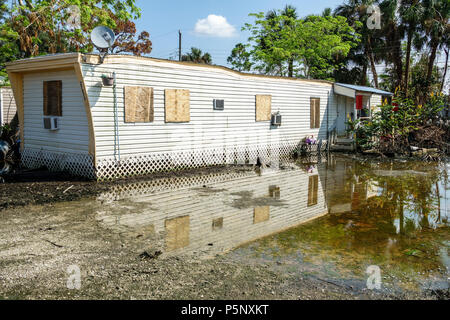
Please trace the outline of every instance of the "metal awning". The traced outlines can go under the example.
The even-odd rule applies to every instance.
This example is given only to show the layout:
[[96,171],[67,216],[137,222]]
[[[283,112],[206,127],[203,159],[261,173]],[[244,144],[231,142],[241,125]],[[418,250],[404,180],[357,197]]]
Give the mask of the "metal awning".
[[334,91],[335,93],[340,95],[349,97],[354,98],[358,95],[369,95],[375,94],[385,96],[393,96],[393,94],[389,92],[369,87],[348,84],[336,83],[334,85]]

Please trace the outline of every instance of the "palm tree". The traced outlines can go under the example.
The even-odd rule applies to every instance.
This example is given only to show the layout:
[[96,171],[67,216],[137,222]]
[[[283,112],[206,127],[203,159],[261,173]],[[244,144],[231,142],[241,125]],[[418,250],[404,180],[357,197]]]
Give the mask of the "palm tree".
[[[290,5],[286,5],[282,10],[278,11],[273,9],[267,12],[265,18],[274,27],[279,23],[280,23],[279,28],[283,28],[291,26],[291,19],[298,19],[298,15],[297,10],[294,6]],[[293,78],[294,69],[294,65],[295,57],[290,57],[288,60],[288,76]],[[278,66],[281,73],[283,68],[281,61]],[[262,39],[261,43],[264,44],[264,39]],[[277,19],[281,17],[281,22]]]
[[428,88],[430,88],[433,74],[433,70],[436,58],[438,48],[445,48],[447,43],[446,39],[450,30],[449,18],[450,14],[450,3],[447,1],[443,1],[423,0],[424,6],[424,13],[423,26],[428,38],[428,44],[430,51],[427,73],[427,80]]
[[398,12],[398,5],[400,0],[384,0],[380,2],[380,7],[382,14],[382,29],[385,49],[381,53],[385,61],[393,65],[395,74],[394,83],[394,87],[401,87],[403,83],[403,59],[402,40],[404,39],[405,27],[401,22]]
[[441,84],[440,91],[443,92],[445,83],[446,81],[448,69],[449,56],[450,44],[450,37],[448,32],[447,31],[445,38],[444,44],[443,47],[445,54],[445,62],[444,71]]
[[325,8],[322,13],[322,15],[321,13],[322,17],[332,16],[332,9],[330,8]]
[[[347,2],[337,7],[334,12],[334,15],[346,17],[350,25],[362,36],[360,44],[351,51],[347,59],[347,60],[360,66],[360,74],[359,81],[355,81],[361,85],[367,85],[367,71],[370,66],[373,76],[374,84],[377,89],[379,87],[378,74],[376,67],[376,63],[380,61],[379,49],[378,48],[380,44],[380,36],[378,30],[370,30],[367,26],[367,8],[375,2],[372,0],[348,0]],[[357,28],[357,22],[361,22],[362,26]]]
[[409,86],[411,59],[412,46],[414,38],[417,38],[421,36],[419,33],[419,27],[424,14],[424,9],[421,1],[417,0],[402,0],[399,12],[400,14],[402,24],[406,26],[407,41],[406,52],[405,70],[405,74],[403,82],[403,87],[405,96],[408,96]]
[[182,56],[182,61],[187,61],[202,64],[207,64],[211,65],[212,63],[212,59],[210,54],[208,53],[203,53],[201,49],[193,47],[192,47],[190,52],[183,55]]
[[251,61],[251,55],[247,50],[246,46],[242,43],[238,43],[233,49],[230,56],[227,58],[227,62],[232,65],[234,70],[241,71],[250,71],[252,67],[253,63]]

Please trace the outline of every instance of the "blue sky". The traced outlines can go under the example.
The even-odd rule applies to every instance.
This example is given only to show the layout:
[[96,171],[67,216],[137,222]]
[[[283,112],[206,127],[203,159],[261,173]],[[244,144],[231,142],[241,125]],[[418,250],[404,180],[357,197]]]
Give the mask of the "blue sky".
[[178,29],[182,29],[183,37],[183,52],[189,51],[190,47],[197,47],[211,54],[214,64],[227,65],[226,60],[235,44],[246,41],[249,35],[241,31],[242,26],[247,22],[252,22],[252,18],[248,17],[248,13],[261,12],[266,12],[271,9],[281,9],[287,4],[294,5],[298,10],[300,16],[311,14],[319,14],[327,7],[335,8],[345,0],[293,0],[289,1],[271,0],[196,0],[192,1],[180,0],[167,0],[163,1],[145,0],[137,0],[137,4],[142,10],[142,18],[136,22],[139,31],[145,30],[150,32],[153,48],[152,57],[163,58],[178,57]]

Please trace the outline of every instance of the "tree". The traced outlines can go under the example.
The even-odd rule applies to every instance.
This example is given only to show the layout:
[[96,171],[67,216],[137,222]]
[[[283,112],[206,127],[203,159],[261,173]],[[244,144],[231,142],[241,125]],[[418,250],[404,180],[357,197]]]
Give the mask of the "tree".
[[[24,57],[36,56],[41,54],[71,52],[69,51],[89,52],[94,49],[89,36],[95,26],[104,25],[113,28],[117,26],[116,21],[127,21],[140,17],[140,9],[136,7],[135,0],[25,0],[19,0],[18,5],[13,10],[13,16],[9,24],[10,29],[17,36],[19,48]],[[80,27],[73,27],[69,22],[73,16],[72,7],[78,8]]]
[[211,65],[212,63],[212,59],[210,54],[208,53],[203,53],[202,50],[194,47],[192,47],[190,52],[183,55],[182,56],[182,61],[187,61],[202,64],[207,64]]
[[9,26],[6,23],[7,16],[9,16],[10,12],[6,3],[6,0],[0,0],[0,75],[6,82],[8,76],[5,69],[5,66],[7,62],[15,60],[20,57],[20,53],[19,48],[17,44],[18,38],[17,34],[11,30]]
[[429,86],[431,86],[437,51],[440,48],[444,48],[448,42],[448,35],[450,32],[449,16],[450,17],[450,1],[443,1],[423,0],[425,10],[423,22],[423,26],[428,39],[428,45],[430,49],[430,52],[427,70],[427,82]]
[[409,83],[410,91],[410,95],[414,100],[417,105],[422,104],[427,100],[430,91],[433,92],[439,92],[441,87],[441,81],[442,74],[437,66],[434,65],[431,78],[429,78],[427,73],[428,65],[429,58],[427,54],[421,54],[419,58],[411,67],[411,74]]
[[[298,16],[297,9],[291,5],[286,5],[284,9],[280,11],[280,15],[289,18],[287,19],[282,19],[281,23],[282,23],[281,27],[289,27],[291,22],[291,19],[298,19]],[[288,76],[293,78],[294,74],[294,68],[295,54],[288,59]],[[266,16],[266,19],[272,17],[273,13]]]
[[394,68],[394,72],[395,76],[394,81],[394,86],[401,88],[403,83],[403,56],[402,41],[404,37],[405,27],[402,23],[398,13],[399,5],[399,0],[384,0],[380,2],[380,7],[382,15],[382,30],[384,41],[383,47],[386,49],[380,52],[380,53],[386,62],[392,64]]
[[444,49],[443,47],[445,54],[445,62],[444,71],[441,83],[440,92],[442,92],[444,91],[444,87],[447,79],[448,65],[449,60],[450,42],[450,37],[448,33],[446,35],[446,39],[444,43]]
[[231,55],[228,57],[227,62],[232,65],[232,68],[238,71],[250,71],[252,67],[253,63],[251,61],[251,56],[249,52],[248,53],[246,47],[243,43],[238,43],[233,49]]
[[[375,2],[372,0],[349,0],[337,7],[334,12],[334,15],[346,17],[350,26],[352,26],[361,36],[361,40],[358,45],[352,48],[344,63],[346,67],[339,70],[335,75],[335,77],[343,79],[347,82],[362,85],[367,85],[367,72],[370,66],[373,76],[374,86],[378,89],[378,73],[376,67],[376,63],[380,61],[378,53],[380,52],[380,32],[374,29],[369,29],[367,25],[368,16],[368,8]],[[348,65],[357,65],[349,72]]]
[[332,9],[328,7],[323,10],[321,16],[322,14],[322,17],[332,16],[333,15],[332,13]]
[[[281,10],[270,10],[265,15],[265,19],[268,27],[277,30],[277,29],[289,32],[292,30],[298,17],[297,9],[291,5],[287,5]],[[272,57],[271,61],[265,64],[265,71],[269,73],[274,73],[283,76],[284,74],[284,57]],[[279,40],[283,41],[282,37],[275,32],[269,32],[260,35],[260,50],[269,50],[269,55],[271,50],[269,43],[276,41],[279,36]],[[287,74],[290,78],[294,76],[294,63],[296,56],[294,51],[290,54],[285,50],[285,54],[291,55],[287,59],[288,69]]]
[[300,38],[304,40],[302,51],[299,57],[299,61],[303,68],[303,77],[309,78],[333,80],[333,76],[336,70],[342,66],[342,62],[348,55],[351,49],[357,46],[361,36],[348,23],[346,18],[339,16],[310,16],[304,21]]
[[295,14],[285,8],[286,12],[280,11],[276,12],[272,11],[265,15],[261,13],[249,14],[255,18],[254,24],[246,24],[243,29],[250,31],[251,35],[248,41],[252,43],[251,57],[257,63],[255,68],[267,74],[274,74],[282,76],[287,75],[307,78],[314,77],[320,79],[330,79],[334,70],[340,67],[339,59],[348,55],[351,48],[357,44],[359,35],[350,27],[344,17],[320,16],[309,16],[303,19],[298,19]]
[[[408,85],[409,91],[408,98],[412,100],[417,105],[424,104],[428,97],[430,92],[439,92],[441,84],[442,74],[436,66],[433,69],[432,77],[429,83],[427,79],[428,54],[424,53],[416,53],[411,55],[411,62],[410,73],[408,79]],[[382,80],[379,86],[384,90],[393,92],[396,91],[395,83],[396,75],[395,68],[392,66],[385,69],[385,74],[381,75]],[[398,94],[404,95],[403,91]]]
[[418,26],[419,26],[424,15],[424,9],[421,1],[417,0],[401,0],[400,12],[401,21],[406,27],[407,42],[406,49],[405,71],[403,83],[403,89],[405,96],[408,96],[411,60],[412,47],[414,38],[420,37],[418,30]]
[[115,22],[116,26],[113,30],[115,34],[116,38],[114,43],[110,50],[111,54],[127,53],[131,53],[136,56],[140,56],[144,54],[150,54],[152,50],[152,43],[150,39],[150,34],[146,31],[141,32],[136,39],[136,34],[137,32],[135,23],[129,20],[124,21],[119,19],[115,16]]

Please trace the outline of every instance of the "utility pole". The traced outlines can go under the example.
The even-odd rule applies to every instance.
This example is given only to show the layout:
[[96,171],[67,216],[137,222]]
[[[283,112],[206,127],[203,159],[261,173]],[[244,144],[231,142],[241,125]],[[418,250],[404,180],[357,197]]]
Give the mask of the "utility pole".
[[182,34],[180,29],[179,31],[179,61],[183,60],[182,59]]

